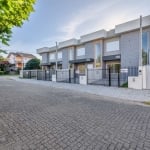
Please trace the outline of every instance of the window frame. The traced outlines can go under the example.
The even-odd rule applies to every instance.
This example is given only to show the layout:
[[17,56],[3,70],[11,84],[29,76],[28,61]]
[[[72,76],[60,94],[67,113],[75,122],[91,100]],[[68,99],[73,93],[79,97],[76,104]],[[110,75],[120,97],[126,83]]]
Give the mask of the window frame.
[[69,48],[68,52],[69,54],[69,58],[70,62],[72,60],[74,60],[74,49],[73,48]]
[[[100,42],[96,42],[95,44],[94,42],[94,56],[95,64],[95,68],[99,68],[102,67],[102,46]],[[100,56],[100,61],[101,62],[97,62],[98,57],[97,53],[98,55],[97,50],[97,45],[98,45],[100,49],[99,48]],[[97,67],[97,64],[99,63],[99,66]]]
[[[56,59],[56,53],[54,51],[53,53],[49,53],[49,60],[51,61]],[[54,54],[54,58],[51,58],[51,56],[53,56]]]
[[[84,56],[85,56],[85,47],[78,47],[76,50],[76,55],[77,57]],[[84,51],[83,52],[83,50],[84,50]],[[79,53],[80,53],[80,54],[79,55]]]
[[[119,51],[120,49],[120,43],[119,38],[118,40],[108,41],[106,41],[106,52],[108,52]],[[109,44],[109,45],[108,46],[108,44]],[[112,49],[112,47],[113,47],[113,48]]]
[[[62,51],[58,51],[57,55],[57,59],[60,59],[58,60],[62,59],[62,55]],[[59,57],[60,55],[61,57]]]
[[[146,65],[150,64],[150,32],[148,31],[146,31],[142,33],[142,65]],[[145,39],[144,34],[146,34],[146,41],[144,41],[144,37]],[[146,56],[144,56],[144,51],[146,54]]]

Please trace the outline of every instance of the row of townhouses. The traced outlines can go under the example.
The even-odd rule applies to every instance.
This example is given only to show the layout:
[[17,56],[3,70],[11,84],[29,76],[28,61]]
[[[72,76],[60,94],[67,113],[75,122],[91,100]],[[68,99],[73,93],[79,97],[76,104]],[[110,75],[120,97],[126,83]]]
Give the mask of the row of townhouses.
[[37,49],[37,53],[42,56],[42,64],[43,69],[55,69],[56,65],[56,59],[58,63],[58,69],[66,69],[71,68],[75,69],[79,73],[84,74],[87,67],[88,68],[99,68],[106,69],[111,68],[114,72],[118,72],[118,69],[132,67],[138,67],[140,63],[140,55],[142,55],[142,61],[143,65],[150,64],[150,15],[142,18],[142,48],[143,50],[141,54],[140,51],[140,19],[133,20],[122,24],[116,25],[114,29],[107,31],[103,29],[96,32],[81,36],[80,39],[72,39],[58,43],[58,50],[56,56],[56,46],[52,47],[45,47]]

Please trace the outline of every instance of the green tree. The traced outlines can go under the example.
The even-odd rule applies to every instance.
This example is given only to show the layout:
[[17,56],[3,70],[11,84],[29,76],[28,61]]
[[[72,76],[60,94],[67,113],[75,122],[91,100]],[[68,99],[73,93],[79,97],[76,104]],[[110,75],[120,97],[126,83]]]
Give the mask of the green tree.
[[7,51],[5,50],[0,49],[0,54],[3,53],[3,54],[7,54]]
[[26,64],[25,68],[23,69],[27,70],[40,69],[40,60],[36,58],[29,60]]
[[34,10],[33,6],[36,0],[0,0],[0,43],[7,45],[8,45],[8,40],[9,42],[12,32],[12,28],[15,27],[21,27],[23,24],[24,20],[28,20],[28,18],[31,12],[35,11]]
[[7,59],[2,56],[0,56],[0,63],[2,61],[6,61]]
[[[4,71],[6,74],[6,71],[9,65],[9,63],[6,58],[5,58],[2,56],[0,56],[0,71]],[[1,73],[0,72],[0,74],[1,74]]]

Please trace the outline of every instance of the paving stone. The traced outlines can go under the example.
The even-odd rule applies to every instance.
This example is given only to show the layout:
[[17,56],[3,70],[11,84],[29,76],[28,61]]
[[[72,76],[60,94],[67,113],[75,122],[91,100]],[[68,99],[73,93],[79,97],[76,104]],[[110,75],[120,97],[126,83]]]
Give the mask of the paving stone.
[[4,79],[0,78],[0,84],[4,87],[0,89],[0,150],[20,150],[68,150],[124,150],[122,149],[131,150],[141,149],[146,150],[150,149],[150,108],[140,105],[128,103],[121,103],[110,98],[109,101],[104,99],[103,97],[85,93],[81,93],[77,91],[61,89],[56,87],[50,87],[40,84],[41,85],[30,83],[23,83],[13,80]]

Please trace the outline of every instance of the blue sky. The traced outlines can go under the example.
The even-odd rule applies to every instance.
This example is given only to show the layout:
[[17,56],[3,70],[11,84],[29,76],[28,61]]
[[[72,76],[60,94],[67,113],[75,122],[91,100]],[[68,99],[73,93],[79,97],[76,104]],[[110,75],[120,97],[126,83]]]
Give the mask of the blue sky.
[[115,27],[115,25],[134,19],[136,19],[141,15],[143,16],[150,15],[150,0],[37,0],[35,7],[35,12],[32,13],[29,18],[29,21],[25,21],[24,25],[20,28],[13,28],[13,35],[9,47],[1,47],[11,51],[19,51],[31,53],[36,55],[36,49],[47,46],[51,47],[55,45],[55,41],[61,41],[66,40],[72,38],[78,38],[82,35],[102,29],[109,30]]

